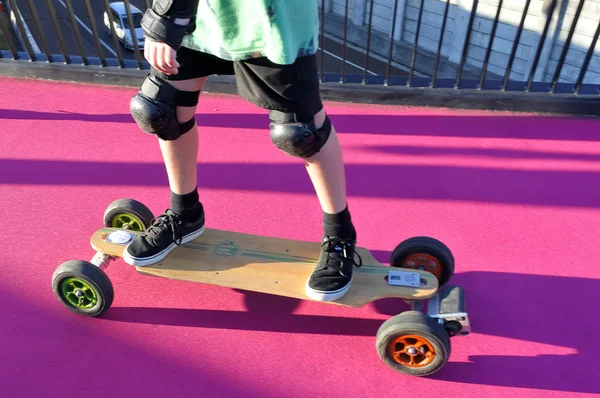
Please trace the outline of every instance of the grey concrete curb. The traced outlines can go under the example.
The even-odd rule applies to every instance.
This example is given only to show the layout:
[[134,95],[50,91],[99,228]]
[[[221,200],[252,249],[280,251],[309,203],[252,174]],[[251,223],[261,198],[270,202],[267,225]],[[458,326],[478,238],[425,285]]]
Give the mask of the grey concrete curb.
[[[394,86],[353,84],[342,84],[335,82],[321,83],[322,98],[326,101],[373,104],[447,108],[489,110],[599,116],[600,112],[600,97],[596,95],[582,96],[567,94],[530,93],[492,90],[481,91],[476,89],[430,88],[410,88],[402,86]],[[42,61],[32,62],[25,60],[0,59],[0,75],[14,77],[40,79],[137,88],[148,71],[131,68],[105,67],[90,65],[73,64],[67,65],[59,62],[47,63]],[[212,76],[207,79],[205,93],[238,94],[234,76]]]

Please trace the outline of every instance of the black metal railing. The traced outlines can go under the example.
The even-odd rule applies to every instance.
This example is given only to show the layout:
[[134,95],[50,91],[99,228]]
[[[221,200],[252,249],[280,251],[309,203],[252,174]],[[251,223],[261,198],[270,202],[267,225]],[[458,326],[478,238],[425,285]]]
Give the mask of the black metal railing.
[[[391,6],[386,2],[375,0],[336,1],[320,0],[319,70],[322,81],[329,83],[438,88],[471,89],[481,92],[498,91],[538,92],[597,95],[600,89],[600,70],[594,70],[600,62],[594,62],[595,49],[600,33],[600,15],[584,12],[587,0],[544,0],[542,15],[531,15],[532,4],[541,0],[525,0],[517,16],[508,21],[502,17],[505,6],[501,0],[494,6],[473,0],[469,6],[451,4],[448,0],[395,0]],[[7,63],[25,61],[38,64],[66,64],[94,71],[104,68],[123,70],[149,70],[149,65],[143,56],[142,42],[135,29],[129,29],[130,39],[113,29],[111,33],[106,25],[115,27],[136,26],[135,15],[150,6],[151,0],[123,0],[123,16],[112,12],[110,0],[0,0],[0,68]],[[536,23],[532,26],[529,17],[535,17]],[[520,55],[525,45],[528,55]]]

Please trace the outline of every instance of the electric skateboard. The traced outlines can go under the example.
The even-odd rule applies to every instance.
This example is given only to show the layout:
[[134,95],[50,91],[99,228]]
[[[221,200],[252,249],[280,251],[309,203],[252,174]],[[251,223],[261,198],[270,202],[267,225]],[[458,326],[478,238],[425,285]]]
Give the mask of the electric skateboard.
[[[434,373],[444,366],[450,353],[450,337],[470,333],[470,324],[465,310],[464,291],[460,287],[447,285],[454,271],[454,259],[451,252],[442,242],[430,237],[413,237],[402,242],[393,250],[389,266],[379,263],[366,248],[356,247],[356,254],[360,256],[361,266],[354,268],[351,287],[343,297],[335,301],[319,301],[328,304],[359,308],[379,299],[390,298],[404,299],[412,308],[383,322],[377,333],[376,349],[382,360],[390,367],[405,374],[424,376]],[[318,260],[321,249],[321,243],[262,236],[207,228],[202,235],[193,241],[179,246],[157,264],[135,267],[140,274],[199,283],[313,301],[306,293],[306,283]],[[154,215],[145,205],[133,199],[119,199],[109,205],[104,214],[104,226],[93,233],[90,242],[96,253],[90,262],[77,260],[64,262],[54,272],[52,284],[55,295],[64,306],[75,313],[88,316],[100,316],[110,308],[114,295],[113,287],[105,271],[110,262],[121,258],[126,247],[136,236],[151,225]],[[428,309],[423,311],[425,301]]]

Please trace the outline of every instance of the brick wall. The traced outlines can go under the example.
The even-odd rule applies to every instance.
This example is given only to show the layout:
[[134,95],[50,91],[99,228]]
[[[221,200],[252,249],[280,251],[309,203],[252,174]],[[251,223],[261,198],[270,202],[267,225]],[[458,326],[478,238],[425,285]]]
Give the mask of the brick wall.
[[[580,72],[580,67],[583,63],[600,20],[600,0],[586,0],[575,30],[559,79],[560,82],[576,82]],[[545,75],[545,80],[551,81],[558,65],[558,61],[564,48],[564,44],[566,40],[574,20],[574,15],[578,5],[576,1],[570,1],[568,5],[562,14],[563,20],[559,30],[558,38],[552,49],[547,71]],[[583,82],[588,83],[596,84],[600,83],[600,56],[597,45],[596,47]]]
[[[418,42],[420,47],[433,52],[437,52],[443,21],[444,14],[447,2],[438,0],[423,0],[423,10]],[[404,29],[402,39],[414,45],[416,37],[421,0],[407,0],[406,5]],[[452,50],[450,43],[452,42],[456,21],[456,13],[457,5],[450,3],[443,41],[442,56],[448,56]]]
[[[394,39],[413,45],[415,41],[421,0],[375,0],[372,21],[374,31],[391,36],[394,4],[398,2]],[[535,81],[549,81],[553,76],[579,0],[560,0],[552,18],[535,75]],[[511,80],[525,81],[529,78],[547,17],[544,7],[548,5],[546,0],[532,0],[527,14],[510,75]],[[504,0],[489,60],[488,72],[500,77],[505,74],[514,41],[524,10],[525,0]],[[575,82],[582,64],[600,20],[600,0],[586,0],[573,40],[560,76],[560,82]],[[442,45],[442,56],[451,62],[458,63],[461,57],[474,0],[450,0],[450,5]],[[481,69],[491,36],[492,25],[498,9],[499,0],[479,0],[468,46],[466,65]],[[433,53],[437,52],[445,8],[448,0],[423,0],[423,14],[418,42],[419,48]],[[349,0],[349,28],[363,28],[369,22],[370,0]],[[600,55],[594,54],[584,83],[600,83]],[[329,0],[327,11],[344,17],[346,0]]]
[[[525,0],[505,0],[502,6],[489,60],[488,71],[501,75],[505,74],[520,22],[522,18],[525,5]],[[510,78],[514,80],[527,80],[529,71],[528,65],[535,52],[541,36],[535,31],[540,24],[542,15],[542,2],[533,0],[530,5],[513,63]],[[486,51],[490,41],[493,22],[497,13],[499,0],[480,0],[477,9],[477,16],[475,17],[469,45],[467,62],[478,67],[482,67]]]

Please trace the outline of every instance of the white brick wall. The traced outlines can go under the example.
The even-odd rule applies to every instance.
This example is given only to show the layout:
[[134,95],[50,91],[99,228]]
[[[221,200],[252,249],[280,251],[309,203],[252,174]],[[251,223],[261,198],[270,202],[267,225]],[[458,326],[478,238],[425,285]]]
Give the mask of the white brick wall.
[[[597,27],[600,20],[600,0],[586,0],[569,47],[566,58],[559,77],[559,82],[568,82],[572,83],[576,82],[580,72],[580,67],[583,63],[588,50],[590,46]],[[550,57],[549,66],[544,80],[551,81],[554,76],[557,66],[574,19],[574,15],[578,6],[577,1],[570,1],[568,6],[564,15],[564,19]],[[599,49],[597,44],[586,74],[582,83],[589,83],[596,84],[600,83],[600,58]]]
[[[437,52],[446,4],[446,1],[434,0],[424,0],[422,17],[418,43],[419,47],[433,52]],[[404,29],[402,39],[412,44],[415,42],[420,6],[420,0],[407,0]],[[442,56],[448,56],[452,50],[450,44],[453,40],[453,31],[455,26],[454,13],[457,5],[451,3],[449,10],[443,39],[442,52]]]
[[[331,12],[343,16],[345,16],[346,10],[346,0],[332,0],[332,3]],[[349,17],[350,19],[354,10],[354,0],[349,0],[348,7],[348,11]]]
[[[488,71],[503,76],[506,71],[518,28],[522,18],[525,5],[525,1],[519,0],[505,0],[503,3],[495,36],[492,46],[488,67]],[[528,64],[535,53],[540,36],[536,32],[539,28],[540,22],[539,18],[542,13],[542,2],[538,0],[533,0],[530,5],[511,71],[510,80],[527,80],[529,71]],[[482,67],[486,52],[490,42],[493,22],[497,13],[499,0],[480,0],[477,7],[477,12],[472,29],[467,56],[467,62],[477,67]]]
[[[418,43],[419,47],[433,52],[437,52],[446,4],[446,1],[434,0],[424,0],[423,5],[423,11],[421,19],[421,24]],[[420,0],[407,0],[406,6],[405,21],[402,39],[412,44],[415,42],[420,8]],[[444,35],[442,49],[442,56],[447,56],[451,53],[451,48],[450,44],[453,40],[453,32],[455,24],[453,13],[457,7],[451,3],[448,14]]]
[[[423,12],[418,43],[420,48],[433,52],[437,52],[446,2],[451,1],[443,39],[442,55],[457,63],[460,59],[473,0],[423,0]],[[522,16],[526,0],[504,0],[500,14],[495,38],[492,46],[488,67],[489,72],[504,76],[513,44]],[[513,65],[510,79],[524,81],[529,78],[535,55],[538,48],[546,19],[543,9],[544,0],[532,0],[528,11]],[[372,29],[391,35],[394,4],[398,1],[397,14],[403,19],[396,24],[396,38],[412,44],[415,40],[421,0],[375,0],[373,8]],[[579,74],[579,68],[585,57],[600,19],[600,0],[586,0],[585,5],[560,76],[560,82],[575,82]],[[578,0],[561,0],[568,1],[567,9],[559,14],[557,32],[553,21],[550,27],[545,47],[540,60],[535,80],[543,79],[548,82],[552,79],[578,4]],[[498,8],[499,0],[479,0],[470,39],[468,44],[467,63],[477,67],[482,67],[489,41],[493,22]],[[349,0],[349,18],[351,24],[368,25],[371,0]],[[600,54],[595,53],[591,61],[584,83],[600,83]],[[344,17],[346,0],[331,0],[331,12]],[[562,7],[560,0],[557,8]]]
[[[395,0],[376,0],[373,5],[372,29],[387,33],[391,32],[392,27],[394,6]],[[366,3],[366,11],[365,24],[368,24],[370,13],[371,2],[368,0]]]

